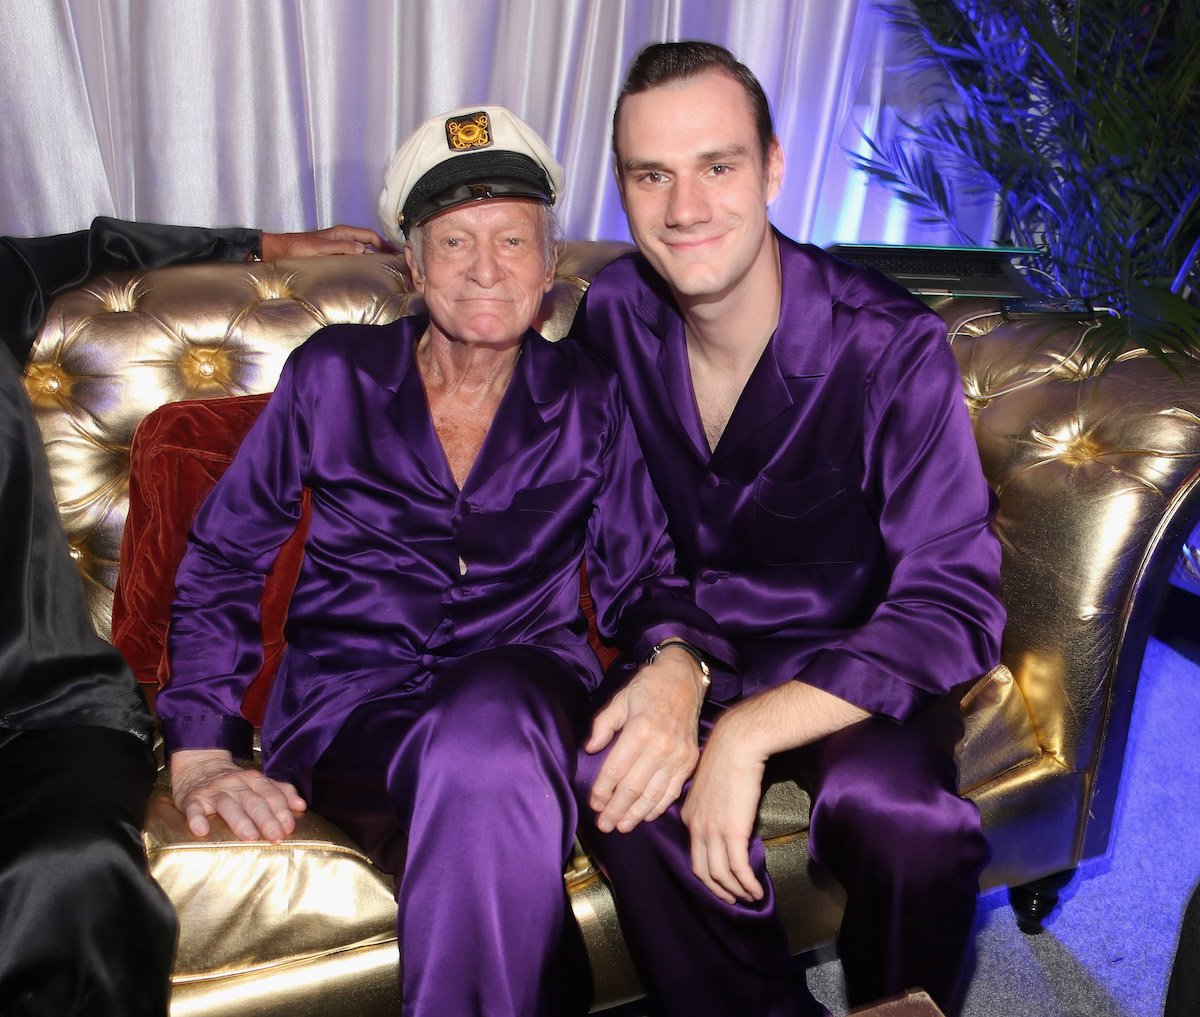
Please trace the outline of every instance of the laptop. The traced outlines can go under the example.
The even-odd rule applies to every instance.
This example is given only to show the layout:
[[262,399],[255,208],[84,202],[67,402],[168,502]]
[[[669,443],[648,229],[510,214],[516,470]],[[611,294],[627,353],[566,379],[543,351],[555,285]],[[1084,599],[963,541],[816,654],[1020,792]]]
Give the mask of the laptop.
[[875,269],[916,294],[926,296],[971,296],[1033,299],[1038,295],[1011,262],[1014,257],[1039,253],[1033,249],[1013,247],[973,247],[840,243],[827,248],[829,253],[851,264]]

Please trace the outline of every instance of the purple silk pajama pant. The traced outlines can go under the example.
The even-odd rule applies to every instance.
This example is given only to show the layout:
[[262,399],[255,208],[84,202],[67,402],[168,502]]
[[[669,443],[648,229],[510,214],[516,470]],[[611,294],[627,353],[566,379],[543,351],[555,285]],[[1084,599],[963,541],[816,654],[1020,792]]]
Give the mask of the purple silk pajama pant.
[[396,874],[405,1017],[556,1017],[569,1011],[560,957],[568,911],[562,874],[573,844],[576,812],[571,786],[581,727],[586,721],[587,696],[577,672],[552,652],[521,645],[476,653],[435,672],[425,683],[361,705],[349,718],[314,769],[312,807],[347,831],[383,870]]
[[[963,730],[958,702],[948,699],[931,703],[902,725],[878,718],[862,722],[810,746],[772,758],[769,773],[793,777],[813,795],[809,848],[813,858],[834,874],[846,890],[847,906],[837,942],[852,1007],[920,986],[951,1016],[960,1006],[980,873],[989,853],[975,806],[957,795],[954,747]],[[600,834],[591,822],[587,796],[605,755],[581,755],[576,780],[581,816],[579,836],[612,882],[622,925],[646,987],[665,1015],[716,1017],[733,1014],[784,1015],[819,1013],[789,957],[759,839],[751,842],[751,863],[767,894],[760,903],[727,905],[712,895],[692,873],[686,828],[679,817],[682,799],[657,820],[627,833]],[[702,717],[702,738],[706,738],[721,709],[710,704]]]

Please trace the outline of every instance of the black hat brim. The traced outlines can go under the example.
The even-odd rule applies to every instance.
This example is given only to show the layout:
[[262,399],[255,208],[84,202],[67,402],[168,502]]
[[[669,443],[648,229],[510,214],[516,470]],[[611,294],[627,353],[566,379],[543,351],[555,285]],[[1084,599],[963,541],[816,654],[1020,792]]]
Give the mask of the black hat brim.
[[551,204],[555,197],[553,188],[544,170],[531,158],[521,153],[509,151],[485,151],[455,156],[442,162],[425,173],[412,188],[403,206],[400,224],[405,233],[437,213],[466,203],[497,198],[525,198]]

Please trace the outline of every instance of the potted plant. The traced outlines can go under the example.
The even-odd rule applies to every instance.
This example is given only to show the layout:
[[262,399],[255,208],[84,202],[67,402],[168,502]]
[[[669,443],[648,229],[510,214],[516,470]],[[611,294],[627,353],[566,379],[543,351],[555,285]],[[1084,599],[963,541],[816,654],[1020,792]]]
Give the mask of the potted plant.
[[[916,111],[897,120],[882,136],[868,137],[869,154],[854,157],[861,168],[922,210],[924,221],[945,223],[966,243],[990,240],[1039,250],[1026,266],[1031,283],[1045,294],[1077,296],[1114,311],[1089,332],[1087,350],[1100,370],[1124,349],[1138,346],[1165,360],[1170,352],[1200,354],[1200,0],[880,0],[879,6],[897,34],[902,56],[898,73],[916,76]],[[961,225],[970,202],[996,201],[997,234],[990,238],[966,236]]]

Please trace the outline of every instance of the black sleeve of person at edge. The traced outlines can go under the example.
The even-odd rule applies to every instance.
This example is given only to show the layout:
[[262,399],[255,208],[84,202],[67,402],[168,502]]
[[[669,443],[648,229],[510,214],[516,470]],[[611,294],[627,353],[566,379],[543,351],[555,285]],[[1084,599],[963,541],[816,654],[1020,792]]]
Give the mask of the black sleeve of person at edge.
[[152,731],[149,715],[132,675],[118,651],[94,631],[85,603],[83,585],[59,520],[40,433],[15,364],[0,353],[0,513],[6,532],[0,544],[0,748],[18,732],[77,726],[99,727],[128,732],[148,744]]
[[93,252],[85,234],[0,244],[0,327],[16,359],[0,352],[0,518],[5,528],[0,553],[0,1012],[71,1017],[166,1017],[177,924],[173,905],[149,875],[140,831],[155,776],[151,718],[132,675],[118,651],[94,631],[85,603],[83,586],[59,520],[41,436],[19,371],[52,296],[96,271],[131,264],[131,259],[171,257],[162,244],[115,241]]
[[122,269],[151,268],[196,261],[239,261],[260,252],[261,232],[255,229],[235,228],[214,229],[132,222],[101,216],[94,219],[89,229],[55,236],[27,238],[0,237],[0,333],[19,364],[23,366],[53,298],[98,274]]

